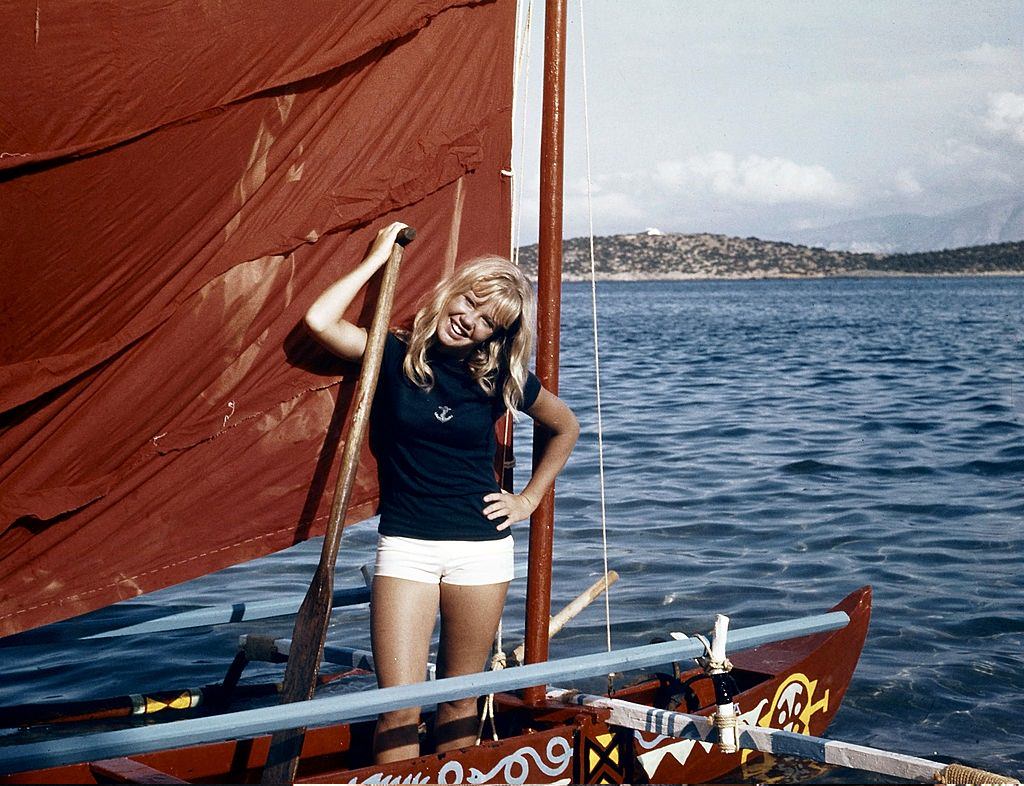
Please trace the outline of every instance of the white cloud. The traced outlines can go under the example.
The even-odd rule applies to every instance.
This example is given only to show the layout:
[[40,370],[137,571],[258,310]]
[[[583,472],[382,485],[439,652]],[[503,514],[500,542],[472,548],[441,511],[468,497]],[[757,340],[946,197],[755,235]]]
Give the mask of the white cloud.
[[896,173],[895,178],[896,188],[899,193],[905,196],[914,196],[920,194],[923,190],[920,184],[911,169],[907,167],[902,167]]
[[[644,205],[642,196],[632,193],[628,178],[617,176],[595,178],[592,184],[591,199],[587,198],[587,178],[567,178],[563,190],[563,217],[565,238],[587,236],[590,227],[589,210],[593,210],[595,233],[599,235],[626,231],[650,220],[648,207]],[[536,180],[527,183],[519,209],[519,225],[516,244],[527,244],[536,242],[537,224],[539,212],[538,185]]]
[[1024,51],[1021,47],[1005,45],[997,46],[986,42],[972,49],[958,52],[952,58],[955,62],[995,69],[1005,77],[1013,73],[1019,73],[1024,66]]
[[985,125],[991,130],[999,134],[1005,134],[1010,136],[1019,143],[1024,144],[1024,95],[1007,91],[990,95],[987,115],[985,119]]
[[982,146],[973,141],[958,137],[946,138],[939,146],[927,150],[928,164],[934,169],[939,167],[969,169],[996,160],[997,154],[992,150]]
[[[638,204],[634,196],[621,192],[603,190],[592,195],[591,203],[594,213],[596,223],[604,219],[639,219],[644,217],[645,212]],[[587,204],[585,194],[573,197],[568,197],[567,201],[571,207],[575,208],[576,212],[583,213]]]
[[850,200],[850,189],[844,186],[823,166],[801,164],[779,157],[767,158],[757,155],[751,155],[739,160],[733,154],[721,151],[680,160],[661,161],[656,165],[655,180],[663,186],[674,191],[705,189],[721,197],[749,204],[774,205],[792,203],[840,204]]

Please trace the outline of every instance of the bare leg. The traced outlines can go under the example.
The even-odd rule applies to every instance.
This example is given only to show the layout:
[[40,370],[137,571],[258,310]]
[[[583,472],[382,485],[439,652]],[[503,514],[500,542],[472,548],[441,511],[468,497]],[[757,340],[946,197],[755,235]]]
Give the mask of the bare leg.
[[[437,585],[378,575],[373,579],[371,609],[371,635],[377,681],[380,688],[421,682],[425,679],[430,643],[438,608],[439,589]],[[418,728],[421,708],[415,706],[379,715],[374,738],[375,762],[386,763],[419,756]]]
[[[441,627],[438,661],[439,676],[447,677],[478,673],[483,669],[489,655],[500,619],[508,586],[506,582],[479,586],[465,586],[441,583],[440,591]],[[474,744],[478,732],[477,703],[475,697],[438,704],[436,725],[437,751],[441,752]]]

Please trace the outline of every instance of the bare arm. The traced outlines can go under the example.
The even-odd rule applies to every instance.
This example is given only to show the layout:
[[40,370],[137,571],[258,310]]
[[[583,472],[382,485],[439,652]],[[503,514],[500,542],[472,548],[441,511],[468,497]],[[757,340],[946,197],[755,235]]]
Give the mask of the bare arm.
[[505,530],[514,523],[528,518],[539,504],[543,496],[551,489],[558,474],[564,466],[576,443],[580,431],[578,422],[572,411],[561,399],[542,387],[537,399],[527,412],[532,418],[551,432],[550,437],[527,485],[520,494],[495,493],[485,496],[484,501],[490,503],[482,510],[489,520],[505,519],[495,527],[499,530]]
[[365,351],[367,330],[343,319],[343,315],[357,295],[370,279],[388,260],[398,234],[407,225],[395,222],[380,230],[368,254],[356,268],[326,289],[309,308],[304,318],[305,324],[314,337],[338,356],[350,361],[360,361]]

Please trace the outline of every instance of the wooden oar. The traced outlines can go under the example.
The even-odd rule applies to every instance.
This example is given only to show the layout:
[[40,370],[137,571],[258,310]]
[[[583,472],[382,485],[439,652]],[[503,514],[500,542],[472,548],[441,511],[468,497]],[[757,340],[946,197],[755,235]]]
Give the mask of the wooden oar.
[[[376,310],[368,335],[360,373],[356,403],[352,423],[345,445],[331,512],[318,565],[304,600],[296,617],[291,648],[282,689],[282,704],[311,699],[320,665],[330,615],[334,572],[345,515],[355,478],[361,448],[368,424],[372,400],[375,390],[402,257],[402,248],[415,238],[415,230],[407,227],[400,231],[385,267]],[[267,762],[262,777],[262,784],[290,783],[294,781],[305,730],[298,728],[276,732],[273,736]]]

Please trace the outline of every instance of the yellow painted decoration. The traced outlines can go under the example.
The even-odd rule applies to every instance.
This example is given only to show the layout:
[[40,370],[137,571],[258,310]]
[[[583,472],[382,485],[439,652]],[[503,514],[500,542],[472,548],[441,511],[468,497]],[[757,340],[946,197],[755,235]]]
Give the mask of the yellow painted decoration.
[[758,720],[758,725],[767,728],[777,728],[809,735],[812,716],[828,709],[830,692],[826,689],[820,699],[815,700],[815,694],[818,684],[818,680],[811,680],[803,673],[794,673],[779,686],[767,712]]
[[196,705],[196,698],[191,691],[186,691],[174,697],[169,701],[165,701],[151,697],[144,697],[144,714],[152,714],[168,708],[181,710],[190,708]]
[[[803,673],[794,673],[781,683],[763,715],[758,718],[757,725],[766,728],[775,728],[805,734],[811,734],[810,724],[812,716],[828,709],[830,693],[826,688],[821,698],[815,700],[814,696],[818,684],[818,680],[811,680]],[[741,763],[746,763],[753,751],[743,749],[741,759]]]
[[603,733],[591,738],[585,738],[584,747],[587,771],[584,775],[584,781],[592,783],[622,783],[623,775],[620,764],[620,753],[616,735],[612,733]]
[[610,734],[598,735],[595,739],[604,746],[608,757],[613,763],[618,764],[619,758],[619,754],[617,746],[613,746],[614,740],[614,735]]

